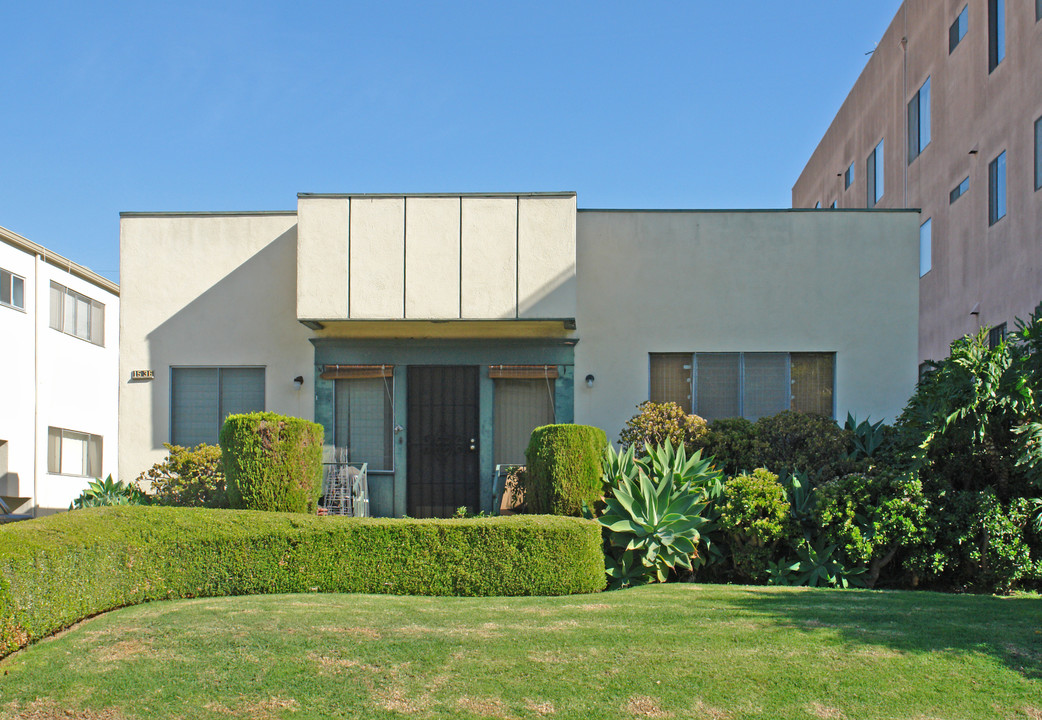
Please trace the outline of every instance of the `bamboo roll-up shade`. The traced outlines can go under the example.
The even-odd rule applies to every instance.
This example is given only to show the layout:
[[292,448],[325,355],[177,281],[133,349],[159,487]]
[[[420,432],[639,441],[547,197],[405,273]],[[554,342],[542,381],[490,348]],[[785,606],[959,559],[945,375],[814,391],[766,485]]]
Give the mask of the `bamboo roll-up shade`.
[[392,378],[394,365],[325,365],[320,378],[327,380],[365,379],[382,378]]
[[557,365],[489,365],[489,377],[493,379],[555,379],[559,377]]

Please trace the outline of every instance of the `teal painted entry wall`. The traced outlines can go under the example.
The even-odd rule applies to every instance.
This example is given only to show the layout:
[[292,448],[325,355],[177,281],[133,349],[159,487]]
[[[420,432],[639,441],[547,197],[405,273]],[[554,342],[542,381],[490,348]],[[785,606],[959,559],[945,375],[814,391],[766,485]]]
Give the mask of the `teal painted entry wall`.
[[312,338],[315,351],[315,421],[324,426],[327,453],[333,451],[334,381],[320,378],[325,365],[393,365],[393,425],[403,429],[393,435],[393,471],[369,474],[370,510],[374,516],[402,516],[406,513],[407,493],[407,460],[406,453],[409,424],[407,414],[407,368],[411,365],[479,366],[480,465],[480,508],[487,512],[494,512],[493,503],[493,450],[494,382],[488,375],[488,365],[557,365],[559,375],[554,384],[556,423],[574,422],[574,346],[577,340],[519,339],[479,340],[408,339],[402,340],[370,339]]

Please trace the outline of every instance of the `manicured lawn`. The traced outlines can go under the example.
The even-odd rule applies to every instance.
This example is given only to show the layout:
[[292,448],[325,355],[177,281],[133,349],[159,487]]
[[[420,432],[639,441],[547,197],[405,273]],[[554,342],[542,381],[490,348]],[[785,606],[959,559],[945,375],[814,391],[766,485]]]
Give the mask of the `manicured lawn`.
[[199,599],[148,604],[110,613],[0,661],[0,716],[20,718],[310,718],[314,717],[417,718],[849,718],[1042,718],[1042,598],[1025,595],[1008,598],[911,593],[668,585],[613,593],[555,598],[438,598],[350,595],[292,595]]

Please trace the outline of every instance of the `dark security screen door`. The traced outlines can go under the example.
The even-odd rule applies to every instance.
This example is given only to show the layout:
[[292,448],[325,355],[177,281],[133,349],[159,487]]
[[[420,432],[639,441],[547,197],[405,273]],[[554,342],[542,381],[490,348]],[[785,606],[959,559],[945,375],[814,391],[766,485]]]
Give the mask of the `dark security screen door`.
[[408,515],[412,517],[448,517],[463,505],[471,512],[477,512],[479,501],[479,403],[478,396],[479,374],[477,366],[409,366],[408,371],[408,433],[407,456]]

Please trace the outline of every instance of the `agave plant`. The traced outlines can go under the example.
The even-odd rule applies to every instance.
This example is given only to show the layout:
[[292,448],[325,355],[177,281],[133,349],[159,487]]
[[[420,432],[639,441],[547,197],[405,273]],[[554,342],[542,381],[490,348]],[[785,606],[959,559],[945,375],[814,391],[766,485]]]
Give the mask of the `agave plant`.
[[[604,462],[606,482],[610,487],[604,514],[596,520],[609,531],[610,545],[622,551],[621,556],[609,558],[608,575],[622,587],[646,581],[652,576],[662,583],[677,566],[693,570],[692,560],[698,557],[699,530],[707,523],[701,514],[705,507],[700,501],[704,494],[676,472],[677,467],[686,468],[689,464],[681,448],[676,453],[669,447],[670,462],[658,466],[662,473],[656,478],[649,474],[647,465],[634,459],[632,447],[617,455],[609,445]],[[638,559],[643,569],[635,566]]]
[[141,491],[139,487],[120,481],[114,481],[110,473],[104,480],[96,479],[88,482],[88,488],[82,492],[80,496],[73,500],[70,509],[80,509],[92,507],[119,505],[146,505],[148,501],[147,495]]
[[805,543],[798,551],[800,560],[796,569],[798,574],[793,584],[815,587],[826,586],[847,588],[853,585],[864,586],[861,576],[867,569],[863,567],[848,569],[835,557],[838,545],[832,544],[826,545],[822,539],[813,544]]

